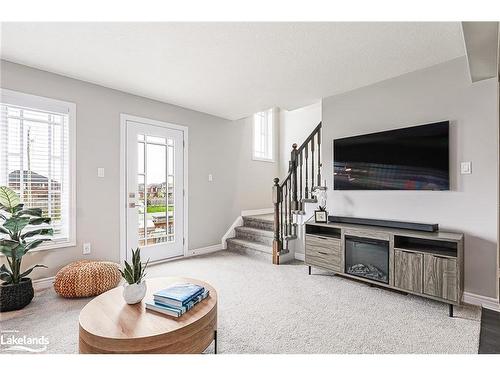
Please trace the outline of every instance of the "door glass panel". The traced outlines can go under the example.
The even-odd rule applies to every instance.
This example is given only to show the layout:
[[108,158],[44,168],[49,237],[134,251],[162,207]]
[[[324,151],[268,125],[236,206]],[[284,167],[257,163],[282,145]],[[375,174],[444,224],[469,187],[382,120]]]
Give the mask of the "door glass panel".
[[146,138],[148,143],[162,144],[162,145],[166,144],[166,138],[163,137],[147,136],[147,138]]
[[144,156],[145,146],[143,142],[138,142],[138,154],[137,167],[138,173],[143,174],[144,172]]
[[167,171],[167,185],[168,189],[167,204],[168,213],[167,218],[168,220],[167,225],[168,241],[175,241],[175,227],[174,220],[175,208],[174,204],[175,200],[174,189],[174,148],[172,139],[168,139],[167,143],[170,146],[167,146],[168,151],[168,155],[167,162],[168,160]]
[[149,245],[167,241],[167,149],[166,145],[162,145],[146,143],[146,221],[147,225],[146,236],[146,243]]
[[144,175],[139,173],[138,178],[138,182],[137,193],[136,204],[138,215],[138,232],[139,246],[145,246],[145,224],[144,226],[145,220],[145,192]]

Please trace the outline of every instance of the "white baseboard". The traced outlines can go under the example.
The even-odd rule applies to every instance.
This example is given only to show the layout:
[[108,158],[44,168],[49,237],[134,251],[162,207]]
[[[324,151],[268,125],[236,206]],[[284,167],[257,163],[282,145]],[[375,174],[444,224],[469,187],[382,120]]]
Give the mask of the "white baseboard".
[[295,252],[295,259],[302,261],[305,261],[305,255],[306,254],[302,253]]
[[36,291],[45,289],[50,288],[52,287],[54,282],[55,278],[54,276],[51,277],[43,278],[35,280],[32,281],[34,290],[36,290]]
[[199,255],[216,252],[217,251],[223,250],[223,248],[221,244],[214,244],[216,245],[212,245],[196,249],[190,250],[189,252],[189,256],[194,256]]
[[500,311],[500,305],[498,300],[494,298],[490,297],[483,296],[468,292],[464,292],[463,295],[463,302],[474,305],[481,306],[485,308],[497,311]]

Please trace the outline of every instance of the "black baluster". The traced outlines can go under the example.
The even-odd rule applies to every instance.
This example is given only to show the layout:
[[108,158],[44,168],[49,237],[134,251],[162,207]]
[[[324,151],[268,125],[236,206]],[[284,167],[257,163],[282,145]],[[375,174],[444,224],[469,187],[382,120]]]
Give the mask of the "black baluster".
[[284,234],[284,219],[283,212],[284,214],[283,207],[283,189],[281,186],[280,192],[281,196],[280,209],[280,214],[281,218],[280,223],[280,234],[281,244],[283,244]]
[[288,236],[288,231],[287,220],[288,214],[287,216],[288,194],[288,180],[285,181],[284,189],[285,195],[284,199],[285,205],[285,220],[284,224],[285,228],[285,237]]
[[314,134],[311,140],[311,191],[315,190],[314,189],[314,172],[315,174],[314,165]]
[[308,179],[308,144],[306,144],[305,147],[305,198],[307,199],[309,198]]
[[317,186],[321,186],[321,128],[319,128],[318,131],[317,135],[318,149],[317,155],[318,161],[317,182]]

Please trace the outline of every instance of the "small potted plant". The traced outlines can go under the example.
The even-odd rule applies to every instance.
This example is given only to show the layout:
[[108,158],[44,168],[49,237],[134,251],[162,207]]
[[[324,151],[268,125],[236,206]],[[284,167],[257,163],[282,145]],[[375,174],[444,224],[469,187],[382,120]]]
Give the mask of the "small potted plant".
[[140,247],[135,250],[132,250],[132,266],[126,260],[124,270],[120,270],[120,273],[127,283],[124,285],[123,296],[127,304],[135,304],[140,302],[145,297],[146,291],[146,285],[144,278],[146,274],[145,271],[149,262],[149,259],[143,267],[140,256]]
[[[29,251],[37,247],[45,241],[51,240],[47,236],[53,235],[53,229],[46,226],[52,221],[46,217],[42,217],[42,210],[38,208],[25,208],[17,194],[8,187],[0,186],[0,252],[6,257],[8,268],[5,263],[0,266],[0,279],[2,283],[0,287],[0,312],[18,310],[29,304],[34,296],[34,292],[31,279],[27,277],[35,268],[47,266],[37,264],[22,272],[21,265],[23,256]],[[35,228],[40,225],[45,225],[45,228]]]

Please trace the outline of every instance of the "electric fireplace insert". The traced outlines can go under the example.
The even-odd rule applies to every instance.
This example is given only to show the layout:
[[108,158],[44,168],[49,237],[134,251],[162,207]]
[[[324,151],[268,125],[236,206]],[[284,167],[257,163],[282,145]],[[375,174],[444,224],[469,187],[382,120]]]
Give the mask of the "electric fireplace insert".
[[356,276],[384,283],[389,283],[389,242],[384,240],[351,236],[345,236],[345,272]]

